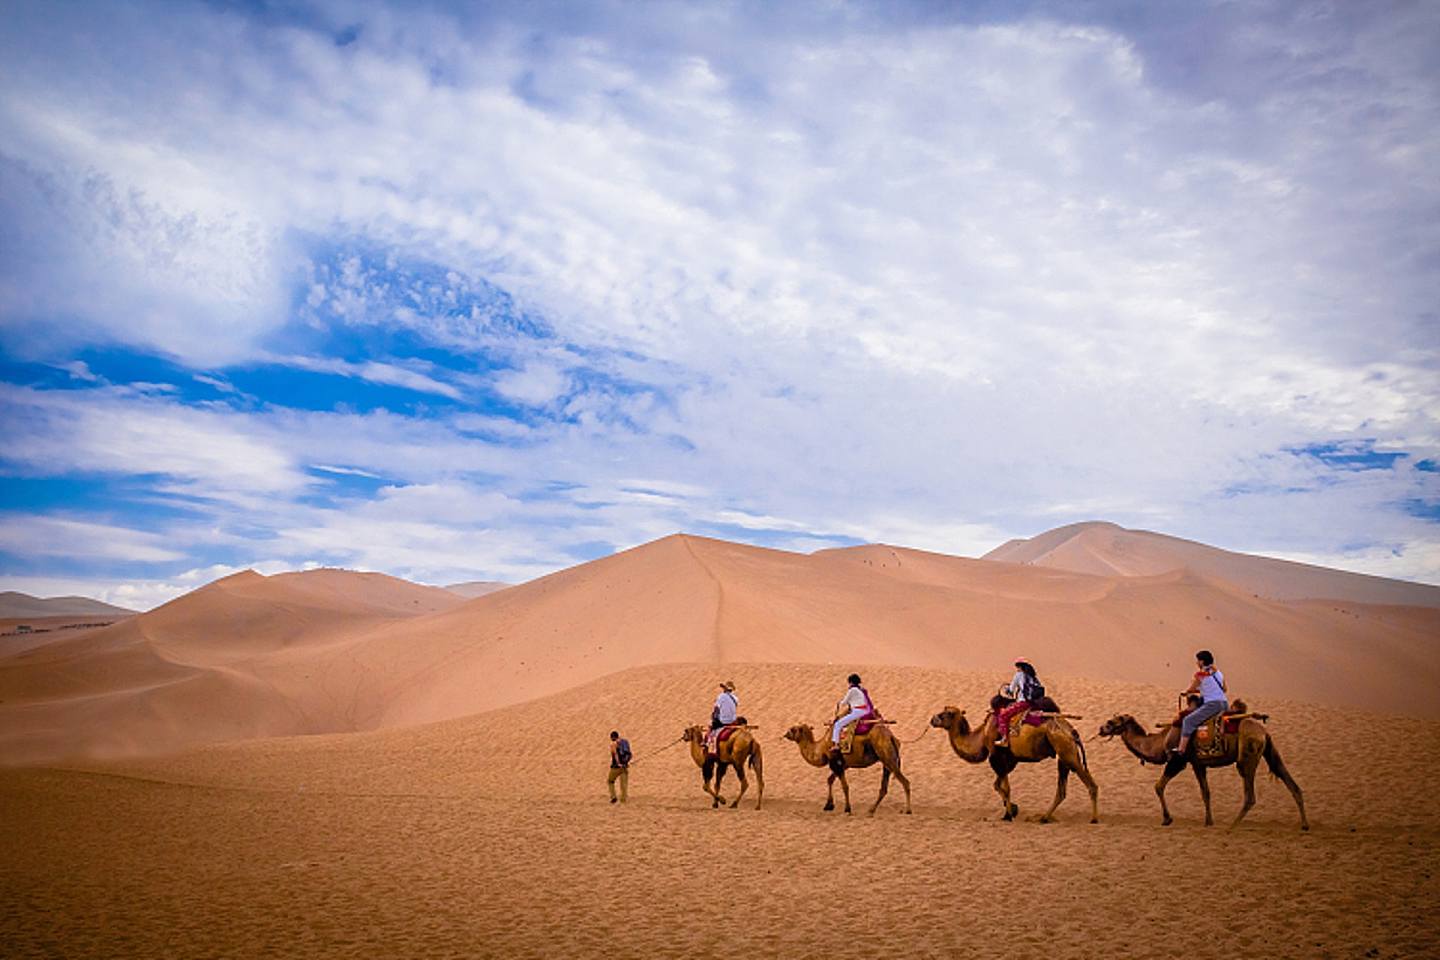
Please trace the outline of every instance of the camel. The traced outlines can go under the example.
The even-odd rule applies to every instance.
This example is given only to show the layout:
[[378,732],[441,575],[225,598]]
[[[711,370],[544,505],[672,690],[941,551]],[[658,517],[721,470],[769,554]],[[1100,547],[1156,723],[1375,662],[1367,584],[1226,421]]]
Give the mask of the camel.
[[1150,734],[1132,715],[1116,715],[1099,728],[1098,736],[1108,738],[1119,736],[1124,744],[1141,762],[1161,765],[1165,768],[1155,786],[1162,810],[1162,825],[1169,826],[1173,821],[1164,797],[1167,784],[1189,764],[1194,771],[1205,806],[1205,826],[1213,826],[1207,769],[1235,764],[1244,783],[1245,797],[1241,810],[1231,825],[1231,830],[1241,822],[1255,803],[1254,781],[1260,758],[1264,758],[1272,775],[1282,780],[1292,795],[1299,811],[1302,832],[1309,830],[1301,789],[1291,776],[1264,724],[1253,716],[1241,719],[1236,736],[1223,736],[1224,753],[1215,756],[1199,757],[1193,749],[1184,756],[1170,756],[1168,752],[1172,745],[1178,743],[1179,728],[1170,724]]
[[[682,740],[689,742],[692,758],[702,773],[702,786],[707,795],[712,796],[712,808],[718,808],[724,801],[720,791],[722,779],[727,768],[733,767],[741,785],[740,792],[729,806],[736,809],[749,787],[744,768],[748,765],[754,772],[757,785],[756,810],[760,809],[763,801],[764,786],[761,744],[751,733],[748,727],[742,727],[718,744],[718,756],[708,756],[705,747],[706,728],[700,725],[688,727],[682,734]],[[714,783],[711,787],[712,772]]]
[[[1075,729],[1063,718],[1050,718],[1037,727],[1012,721],[1009,747],[996,747],[997,725],[993,708],[979,728],[971,729],[964,710],[954,706],[948,706],[930,719],[931,726],[945,730],[956,754],[969,764],[988,761],[995,774],[994,788],[1002,800],[1003,819],[1010,822],[1019,814],[1019,807],[1011,801],[1009,775],[1020,763],[1036,762],[1055,757],[1058,762],[1057,788],[1052,805],[1038,820],[1042,823],[1054,822],[1056,810],[1066,797],[1068,776],[1073,771],[1089,790],[1092,806],[1091,823],[1098,823],[1098,786],[1088,770],[1084,748]],[[1055,706],[1047,697],[1047,709]]]
[[812,728],[807,723],[790,727],[784,736],[797,744],[804,760],[813,766],[829,768],[830,772],[827,782],[827,801],[823,809],[828,812],[834,809],[833,784],[837,779],[841,782],[844,795],[844,813],[851,814],[850,793],[845,771],[851,768],[865,768],[878,762],[883,765],[883,770],[878,797],[867,813],[872,816],[888,792],[889,782],[892,775],[900,782],[906,793],[905,814],[912,814],[910,782],[901,769],[900,745],[886,725],[878,723],[863,734],[855,734],[852,738],[850,751],[832,760],[828,738],[824,743],[816,741]]

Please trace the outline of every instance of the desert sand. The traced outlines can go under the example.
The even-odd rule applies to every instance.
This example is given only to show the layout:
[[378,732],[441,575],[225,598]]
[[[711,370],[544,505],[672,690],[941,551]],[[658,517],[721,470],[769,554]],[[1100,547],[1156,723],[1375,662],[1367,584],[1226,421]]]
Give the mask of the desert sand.
[[[679,536],[458,605],[401,582],[335,571],[226,580],[126,623],[0,661],[0,732],[7,769],[0,770],[0,936],[10,956],[137,957],[285,956],[658,957],[893,955],[923,957],[1038,953],[1047,957],[1225,955],[1275,957],[1440,956],[1440,897],[1431,877],[1440,852],[1440,711],[1432,694],[1440,636],[1435,609],[1260,597],[1243,582],[1186,570],[1151,576],[1106,576],[873,546],[801,556]],[[1269,730],[1304,792],[1313,830],[1303,834],[1289,793],[1261,772],[1258,805],[1237,829],[1227,829],[1242,799],[1233,771],[1211,774],[1217,827],[1204,828],[1197,787],[1188,772],[1169,786],[1175,825],[1163,828],[1152,786],[1158,772],[1094,733],[1112,713],[1167,718],[1200,644],[1215,649],[1236,693],[1270,714]],[[1100,793],[1101,823],[1089,825],[1085,793],[1074,781],[1055,825],[1030,821],[1054,793],[1055,762],[1023,767],[1012,777],[1021,820],[1003,823],[988,769],[962,763],[927,718],[952,703],[977,718],[1015,653],[1028,653],[1081,732]],[[856,815],[822,812],[826,777],[780,737],[791,723],[827,721],[849,671],[858,669],[899,736],[916,812],[906,817],[898,786],[871,819],[878,768],[851,773]],[[718,681],[732,678],[764,752],[765,805],[712,810],[679,732],[706,718]],[[606,802],[607,732],[627,735],[637,751],[626,805]],[[218,679],[234,685],[166,701],[155,692]],[[213,713],[239,713],[243,725],[228,730]]]

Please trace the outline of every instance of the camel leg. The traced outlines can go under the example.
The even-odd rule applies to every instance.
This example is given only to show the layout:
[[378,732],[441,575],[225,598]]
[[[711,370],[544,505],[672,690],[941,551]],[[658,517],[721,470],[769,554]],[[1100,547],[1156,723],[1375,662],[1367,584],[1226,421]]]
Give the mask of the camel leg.
[[1211,795],[1208,783],[1208,773],[1206,768],[1197,763],[1193,768],[1200,791],[1205,810],[1205,826],[1213,826],[1211,802]]
[[737,808],[748,788],[748,781],[744,772],[743,760],[734,764],[735,773],[740,782],[740,790],[738,795],[730,805],[731,810]]
[[1074,772],[1078,779],[1085,785],[1090,796],[1092,807],[1092,816],[1090,823],[1095,824],[1099,822],[1098,815],[1098,784],[1085,766],[1075,767]]
[[868,811],[868,815],[873,816],[886,795],[888,791],[889,782],[891,775],[889,768],[885,767],[883,769],[879,792],[876,801]]
[[702,788],[706,795],[714,799],[715,793],[711,785],[711,781],[714,774],[715,762],[707,758],[701,767],[702,775]]
[[763,764],[758,742],[753,753],[750,761],[754,771],[757,784],[757,793],[756,810],[761,809],[764,793]]
[[[1047,817],[1053,817],[1054,812],[1065,797],[1066,771],[1073,771],[1078,779],[1085,785],[1090,796],[1092,807],[1091,824],[1098,823],[1098,786],[1089,771],[1083,746],[1076,735],[1072,733],[1071,737],[1062,740],[1054,747],[1060,767],[1056,801]],[[1044,817],[1041,822],[1048,822]]]
[[1182,757],[1177,757],[1167,761],[1161,776],[1154,787],[1162,809],[1162,826],[1169,826],[1174,822],[1168,809],[1165,797],[1165,790],[1168,783],[1180,772],[1186,767],[1187,761]]
[[900,768],[898,761],[892,771],[887,769],[888,772],[893,772],[894,777],[899,781],[905,792],[906,796],[905,814],[912,814],[910,781],[903,773]]
[[832,772],[829,776],[827,782],[827,801],[823,809],[825,811],[833,811],[835,807],[833,795],[833,786],[837,778],[836,774]]
[[1012,821],[1018,813],[1018,806],[1010,802],[1010,787],[1008,779],[1008,773],[997,772],[995,781],[994,788],[1001,798],[1004,812],[1002,820]]
[[836,774],[841,784],[844,797],[844,813],[849,814],[852,812],[850,798],[850,792],[848,786],[848,780],[842,770]]
[[1282,781],[1290,791],[1299,811],[1302,831],[1309,831],[1309,825],[1304,806],[1302,791],[1289,772],[1273,742],[1267,735],[1263,756],[1266,761],[1271,773]]
[[727,765],[727,764],[717,761],[715,767],[714,788],[712,808],[717,808],[724,803],[724,799],[721,793],[721,784]]
[[1237,771],[1242,778],[1244,785],[1244,802],[1241,809],[1231,825],[1232,830],[1243,820],[1255,803],[1255,776],[1261,755],[1257,750],[1242,756],[1237,765]]
[[1065,798],[1067,793],[1067,783],[1069,772],[1069,766],[1062,761],[1057,764],[1057,787],[1052,806],[1048,811],[1040,816],[1038,823],[1050,823],[1055,822],[1054,812]]

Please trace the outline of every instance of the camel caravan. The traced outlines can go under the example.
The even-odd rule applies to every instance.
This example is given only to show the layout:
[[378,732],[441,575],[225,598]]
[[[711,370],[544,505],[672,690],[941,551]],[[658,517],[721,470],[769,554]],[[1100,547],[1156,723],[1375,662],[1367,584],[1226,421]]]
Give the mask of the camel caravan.
[[[1229,703],[1226,682],[1208,650],[1196,653],[1197,670],[1189,688],[1182,693],[1179,714],[1151,731],[1128,713],[1114,716],[1099,728],[1096,738],[1118,738],[1141,763],[1163,767],[1155,788],[1166,827],[1173,822],[1164,796],[1167,783],[1189,766],[1194,772],[1205,807],[1205,826],[1213,825],[1207,771],[1214,767],[1235,766],[1244,783],[1245,802],[1230,827],[1238,826],[1255,803],[1254,779],[1261,759],[1291,793],[1299,811],[1301,830],[1309,830],[1302,794],[1265,726],[1268,715],[1252,712],[1242,700]],[[1050,823],[1066,797],[1071,773],[1084,785],[1090,797],[1090,823],[1099,823],[1098,786],[1089,770],[1084,740],[1071,722],[1083,718],[1064,712],[1047,693],[1030,661],[1020,657],[1012,680],[1000,688],[980,723],[972,727],[963,708],[946,706],[930,718],[928,727],[944,731],[955,754],[967,764],[989,764],[1005,821],[1015,820],[1020,808],[1012,801],[1009,776],[1020,765],[1056,759],[1057,775],[1055,797],[1037,822]],[[820,736],[810,724],[793,724],[781,738],[795,743],[805,763],[827,771],[825,812],[835,810],[834,784],[840,781],[846,815],[852,810],[847,770],[882,766],[879,793],[867,812],[873,815],[887,795],[892,776],[905,791],[904,814],[911,814],[911,783],[901,768],[901,744],[856,674],[849,675],[847,691],[836,704],[835,719]],[[749,789],[747,771],[755,776],[757,811],[764,800],[763,753],[756,727],[739,714],[734,682],[722,682],[708,725],[688,726],[675,743],[686,742],[701,773],[702,787],[715,809],[725,804],[721,785],[726,773],[733,769],[741,789],[729,806],[737,808]]]

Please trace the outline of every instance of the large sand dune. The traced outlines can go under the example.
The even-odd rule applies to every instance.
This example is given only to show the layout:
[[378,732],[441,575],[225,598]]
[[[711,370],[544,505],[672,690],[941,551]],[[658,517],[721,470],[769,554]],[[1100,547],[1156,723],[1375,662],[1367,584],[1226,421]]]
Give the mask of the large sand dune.
[[355,729],[355,701],[320,674],[344,658],[331,652],[358,632],[450,608],[464,601],[451,593],[378,574],[317,570],[266,577],[249,571],[227,577],[144,614],[102,628],[79,632],[0,660],[0,758],[20,762],[74,755],[101,756],[160,752],[218,740]]
[[1048,673],[1180,687],[1187,683],[1195,648],[1215,649],[1237,692],[1430,717],[1440,716],[1433,690],[1440,681],[1440,609],[1275,600],[1183,570],[1151,577],[1107,577],[874,546],[802,555],[676,535],[466,603],[448,592],[370,575],[323,571],[269,578],[240,574],[129,622],[0,662],[0,755],[14,763],[68,756],[156,753],[211,740],[391,728],[473,714],[563,691],[616,671],[662,663],[852,662],[988,670],[999,680],[1019,652],[1031,657]]
[[1030,539],[1013,540],[987,553],[983,559],[1040,566],[1104,576],[1154,576],[1183,569],[1272,599],[1289,600],[1307,599],[1334,600],[1371,604],[1440,607],[1440,587],[1342,571],[1279,559],[1238,553],[1149,531],[1130,530],[1111,523],[1089,522],[1060,527]]

